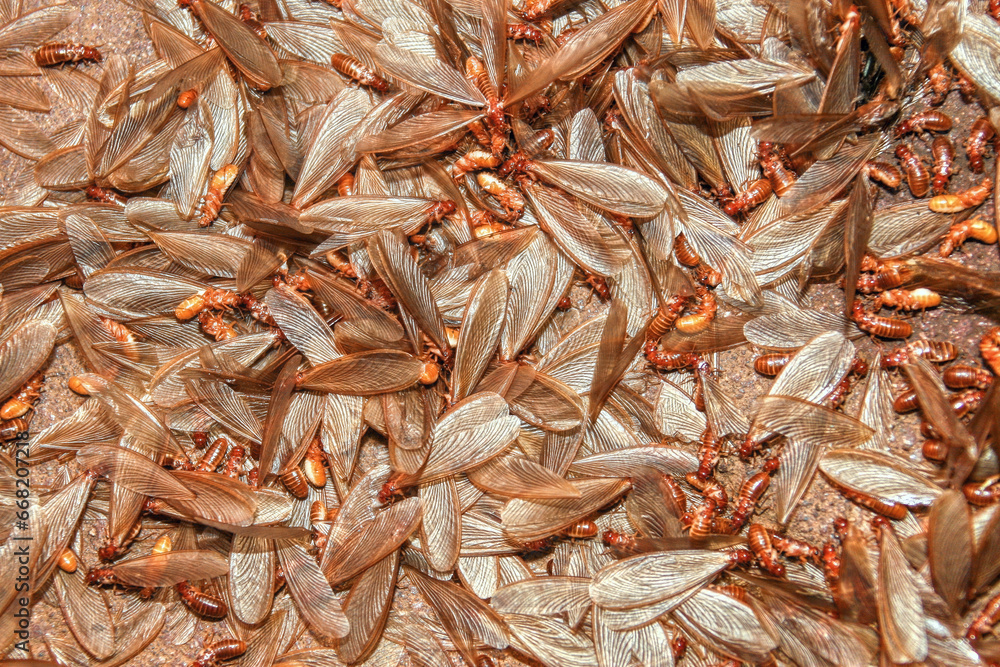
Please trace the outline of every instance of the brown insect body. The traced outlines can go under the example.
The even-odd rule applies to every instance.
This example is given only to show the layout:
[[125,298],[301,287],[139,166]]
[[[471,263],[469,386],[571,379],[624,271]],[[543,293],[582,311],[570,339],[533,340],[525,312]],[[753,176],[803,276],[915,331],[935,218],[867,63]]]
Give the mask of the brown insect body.
[[894,190],[898,188],[902,181],[902,175],[898,168],[888,163],[879,161],[868,161],[863,168],[863,171],[870,179],[881,183],[890,189]]
[[939,63],[933,67],[928,72],[928,77],[933,94],[930,100],[931,104],[936,106],[942,104],[945,100],[952,86],[953,77],[947,66],[943,63]]
[[506,27],[506,35],[508,39],[517,40],[528,40],[540,44],[544,39],[544,33],[536,27],[525,23],[508,23]]
[[647,328],[647,345],[651,342],[656,345],[660,338],[673,328],[678,318],[686,306],[689,296],[678,294],[670,297],[663,306],[661,306],[656,315]]
[[492,153],[481,150],[471,150],[460,157],[452,166],[452,175],[454,179],[459,179],[469,172],[484,169],[492,169],[497,167],[500,163],[500,159]]
[[238,336],[238,332],[234,329],[234,324],[226,322],[222,314],[209,311],[206,310],[198,314],[199,325],[203,332],[217,341],[229,340]]
[[978,389],[969,389],[956,393],[949,397],[949,402],[957,417],[961,417],[975,411],[981,404],[985,397],[985,392]]
[[176,589],[183,602],[195,613],[207,618],[218,619],[225,617],[228,611],[226,603],[220,598],[206,593],[187,582],[181,582],[176,585]]
[[200,227],[208,227],[217,218],[222,206],[222,201],[227,191],[235,181],[240,170],[236,164],[227,164],[215,173],[210,182],[207,193],[204,197],[201,209],[201,216],[198,223]]
[[751,524],[747,536],[748,544],[751,550],[757,558],[763,568],[776,577],[784,577],[786,573],[785,565],[780,561],[780,555],[772,545],[769,532],[762,524]]
[[945,369],[942,375],[942,380],[947,387],[954,389],[974,388],[984,390],[988,388],[993,383],[994,377],[991,373],[983,369],[975,367],[963,365],[955,365]]
[[986,150],[989,144],[995,138],[995,130],[989,120],[985,117],[981,117],[974,121],[971,127],[969,136],[965,143],[966,152],[972,173],[982,173],[984,166],[984,162]]
[[935,138],[932,144],[933,170],[932,191],[936,194],[940,194],[945,191],[949,178],[954,172],[954,164],[955,154],[954,147],[949,139],[943,135]]
[[942,112],[935,110],[925,110],[916,113],[899,123],[895,129],[895,136],[898,138],[909,133],[919,133],[927,131],[941,132],[945,132],[951,129],[953,123],[951,118]]
[[913,357],[918,357],[934,363],[943,363],[954,360],[958,354],[958,348],[949,341],[941,341],[925,339],[919,339],[909,342],[905,345],[890,352],[882,358],[882,367],[887,368],[893,368],[908,362]]
[[243,4],[239,4],[239,19],[253,32],[262,40],[266,41],[268,36],[266,29],[259,16],[251,9],[249,5]]
[[378,495],[378,499],[381,504],[386,504],[396,497],[401,496],[405,487],[403,484],[407,474],[400,472],[396,472],[391,474],[380,490]]
[[898,395],[893,401],[893,409],[898,413],[905,413],[917,410],[920,406],[917,393],[913,390],[909,389]]
[[686,473],[685,478],[690,484],[701,492],[704,497],[709,498],[715,502],[719,512],[724,511],[728,503],[728,495],[723,485],[713,478],[705,480],[700,479],[696,473]]
[[308,495],[308,484],[305,475],[298,466],[294,466],[278,475],[279,479],[288,491],[295,497],[299,499],[305,499]]
[[208,288],[200,294],[196,294],[182,301],[175,310],[175,316],[182,321],[190,320],[204,310],[228,309],[241,306],[244,300],[236,293],[228,290],[215,288]]
[[236,445],[231,448],[221,474],[233,479],[238,479],[242,473],[244,461],[246,457],[246,450],[243,446]]
[[941,244],[939,254],[942,258],[950,256],[956,248],[963,244],[967,239],[971,238],[986,244],[995,244],[998,239],[997,228],[982,218],[977,216],[973,218],[953,223]]
[[681,317],[676,320],[676,329],[684,333],[691,334],[698,333],[708,328],[715,316],[718,305],[714,294],[703,285],[699,285],[696,289],[695,300],[695,305],[692,313]]
[[821,549],[805,541],[783,535],[767,528],[771,544],[776,551],[785,557],[812,561],[817,564],[821,562],[822,553]]
[[712,431],[711,427],[707,427],[703,433],[698,453],[699,462],[699,466],[696,472],[696,477],[701,480],[707,480],[713,476],[714,469],[719,460],[722,446],[722,442]]
[[27,432],[29,426],[28,421],[22,418],[15,418],[17,419],[0,421],[0,442],[4,442],[16,439],[23,433]]
[[926,166],[922,158],[914,153],[910,147],[902,144],[896,147],[895,155],[899,160],[907,178],[908,186],[913,196],[919,198],[925,196],[929,190],[930,176]]
[[593,520],[587,519],[583,519],[562,530],[562,534],[567,537],[583,539],[593,537],[597,535],[599,531],[597,524]]
[[178,93],[177,104],[180,108],[187,109],[197,100],[199,93],[195,87]]
[[908,338],[912,333],[912,325],[902,320],[875,315],[866,311],[863,304],[859,301],[854,304],[852,315],[853,320],[861,330],[872,335],[887,338]]
[[487,100],[485,121],[490,131],[490,140],[489,145],[492,152],[498,155],[502,153],[506,145],[507,128],[503,102],[499,97],[490,80],[484,64],[477,56],[470,56],[466,61],[465,76],[472,84],[476,86]]
[[981,355],[996,375],[1000,373],[1000,327],[993,327],[982,338],[979,345]]
[[123,207],[127,204],[128,198],[112,189],[105,188],[94,185],[91,185],[86,188],[85,193],[88,198],[97,201],[114,204]]
[[978,614],[970,625],[965,636],[970,641],[978,641],[985,634],[991,631],[996,624],[1000,621],[1000,594],[997,594],[988,600],[979,614]]
[[229,639],[218,641],[206,646],[197,655],[195,659],[190,665],[190,667],[214,667],[221,661],[232,659],[245,653],[247,646],[246,642],[236,639]]
[[768,353],[760,355],[755,358],[753,363],[755,371],[766,376],[776,376],[788,363],[795,356],[791,353]]
[[109,561],[128,553],[134,540],[138,537],[142,529],[142,523],[140,519],[133,523],[128,532],[120,541],[116,541],[112,536],[109,536],[103,546],[98,549],[97,554],[100,559],[105,561]]
[[766,460],[760,472],[756,473],[746,480],[741,487],[731,519],[735,531],[739,530],[753,513],[759,500],[769,487],[772,475],[780,465],[780,461],[777,457]]
[[196,471],[214,472],[219,466],[226,454],[229,444],[228,440],[224,437],[218,437],[205,452],[195,467]]
[[522,194],[515,188],[505,182],[494,173],[481,171],[477,173],[476,180],[481,188],[495,197],[505,211],[508,220],[515,220],[520,218],[523,213],[525,202]]
[[876,513],[894,520],[899,520],[905,517],[908,509],[905,505],[888,500],[884,501],[863,492],[854,490],[835,483],[831,481],[831,484],[845,497],[851,501]]
[[727,215],[734,216],[738,214],[746,212],[765,202],[771,194],[773,190],[771,182],[768,178],[762,178],[752,182],[731,201],[724,206],[724,210]]
[[58,559],[58,567],[65,572],[72,573],[76,571],[79,563],[76,555],[71,549],[64,549]]
[[709,498],[705,498],[700,506],[684,516],[688,516],[690,521],[689,528],[689,537],[696,541],[704,539],[713,532],[715,522],[717,507],[714,501]]
[[334,69],[349,79],[361,85],[370,87],[380,92],[387,92],[390,84],[382,77],[356,58],[350,55],[341,53],[333,53],[331,57],[331,64]]
[[917,311],[935,307],[941,304],[941,296],[931,290],[924,288],[918,288],[912,290],[898,288],[887,290],[879,295],[875,301],[876,308],[888,307],[905,311]]
[[322,488],[326,485],[327,477],[325,465],[326,457],[323,451],[320,439],[318,437],[313,439],[308,448],[303,463],[303,472],[305,477],[310,484],[317,488]]
[[982,482],[965,483],[962,488],[963,493],[969,503],[978,506],[987,506],[1000,501],[1000,482],[994,477]]
[[40,67],[44,67],[67,63],[74,63],[86,60],[97,62],[102,62],[102,55],[97,48],[81,44],[63,43],[47,43],[36,50],[34,54],[35,63]]
[[941,462],[946,461],[949,447],[940,440],[933,439],[928,439],[922,444],[921,451],[925,459],[936,462]]
[[940,213],[957,213],[981,204],[992,194],[993,184],[991,179],[987,178],[979,184],[959,193],[943,194],[932,197],[928,203],[928,207],[933,211]]
[[0,407],[0,419],[8,421],[23,417],[28,411],[32,410],[35,402],[39,398],[44,379],[43,373],[39,372],[34,375],[14,394]]
[[602,535],[602,541],[607,545],[625,551],[633,550],[636,544],[636,540],[635,536],[622,533],[608,529]]
[[759,157],[762,170],[766,178],[770,181],[774,194],[781,197],[792,187],[797,179],[796,173],[787,167],[782,155],[782,151],[778,149],[776,145],[770,142],[761,142],[759,146]]

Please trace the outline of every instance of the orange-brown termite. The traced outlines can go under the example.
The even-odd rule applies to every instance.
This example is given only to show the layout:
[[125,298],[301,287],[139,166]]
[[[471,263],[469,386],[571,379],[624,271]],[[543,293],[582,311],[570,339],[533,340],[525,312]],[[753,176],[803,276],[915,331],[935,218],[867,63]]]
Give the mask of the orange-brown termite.
[[908,362],[911,358],[918,357],[936,363],[942,363],[954,360],[958,354],[958,350],[953,342],[924,339],[918,339],[910,342],[890,352],[883,357],[881,365],[885,368],[893,368]]
[[183,602],[195,613],[208,618],[217,619],[225,617],[228,611],[226,603],[220,598],[205,592],[187,582],[181,582],[176,585],[176,589]]
[[940,213],[957,213],[981,204],[991,195],[993,184],[991,178],[985,178],[981,183],[961,192],[937,195],[928,200],[928,206],[932,211]]
[[937,110],[925,110],[916,113],[899,123],[895,129],[895,135],[897,138],[912,132],[919,133],[926,131],[945,132],[951,129],[952,125],[952,119],[945,114]]
[[350,260],[342,251],[336,250],[331,250],[326,253],[325,257],[327,261],[331,266],[336,271],[346,278],[356,279],[357,275]]
[[984,168],[984,159],[987,147],[993,139],[995,135],[995,130],[993,126],[987,118],[982,117],[974,121],[971,127],[969,136],[965,143],[966,153],[969,161],[970,167],[973,173],[981,173]]
[[921,448],[922,454],[928,461],[942,462],[946,460],[949,448],[947,444],[937,439],[928,439],[923,443]]
[[797,178],[794,172],[786,166],[781,149],[771,142],[760,142],[759,147],[759,157],[762,170],[765,176],[771,183],[773,192],[779,197],[783,196],[794,184]]
[[935,138],[932,144],[933,170],[932,190],[936,194],[940,194],[945,191],[949,178],[954,172],[954,161],[955,155],[954,148],[951,142],[947,137],[941,136]]
[[44,378],[43,373],[39,372],[34,375],[14,394],[0,407],[0,419],[7,420],[13,420],[22,417],[29,411],[40,396],[40,392]]
[[684,333],[691,334],[698,333],[708,328],[715,316],[717,309],[717,302],[714,294],[700,284],[696,290],[695,298],[696,302],[692,312],[676,320],[676,329]]
[[634,535],[630,535],[609,529],[602,533],[602,541],[610,547],[614,547],[626,551],[634,549],[636,543],[636,539]]
[[907,177],[907,183],[912,194],[916,197],[922,197],[926,195],[929,189],[930,176],[926,166],[922,158],[914,153],[910,147],[902,144],[896,147],[895,155],[900,161],[902,167]]
[[199,461],[195,466],[195,471],[208,472],[214,472],[219,466],[226,454],[229,446],[228,438],[223,437],[217,437],[204,453]]
[[939,63],[928,71],[928,78],[930,82],[930,86],[933,93],[930,102],[931,104],[936,106],[942,104],[951,88],[952,84],[952,75],[947,66],[943,63]]
[[968,389],[949,396],[949,402],[957,417],[961,417],[978,409],[985,397],[985,392],[978,389]]
[[685,479],[693,486],[701,492],[704,497],[712,499],[716,503],[717,511],[724,511],[728,503],[728,495],[723,485],[713,478],[705,480],[699,478],[697,474],[693,472],[685,474]]
[[985,506],[993,504],[1000,501],[1000,483],[996,477],[992,477],[982,482],[972,482],[964,484],[962,489],[967,501],[971,504],[978,506]]
[[689,537],[693,540],[702,540],[712,533],[714,529],[716,514],[716,504],[711,498],[704,498],[702,504],[693,511],[685,515],[689,520]]
[[890,189],[894,190],[899,187],[902,181],[902,175],[898,168],[888,163],[879,161],[868,161],[863,168],[864,172],[870,179],[881,183]]
[[986,244],[995,244],[998,239],[997,228],[979,216],[952,224],[942,243],[939,250],[940,257],[946,257],[952,254],[954,250],[967,240],[971,238]]
[[701,443],[698,452],[699,466],[695,474],[698,479],[703,480],[707,480],[713,476],[714,469],[718,462],[722,446],[722,441],[717,437],[710,426],[704,430],[701,439]]
[[478,88],[487,101],[485,120],[490,130],[490,140],[489,145],[492,152],[498,155],[502,153],[506,145],[507,128],[503,102],[494,88],[490,80],[483,62],[477,56],[470,56],[466,61],[465,78]]
[[495,168],[500,164],[500,158],[492,153],[479,149],[469,151],[460,157],[452,166],[452,176],[456,179],[462,178],[467,173],[474,171]]
[[27,432],[29,426],[28,421],[22,418],[17,418],[12,420],[7,420],[0,422],[0,442],[5,442],[19,438],[21,434]]
[[327,477],[325,465],[326,459],[320,439],[317,437],[312,440],[307,450],[303,463],[304,475],[307,481],[313,486],[317,488],[322,488],[326,485]]
[[980,353],[995,374],[1000,374],[1000,327],[992,327],[983,337],[980,342]]
[[544,33],[538,28],[532,25],[524,23],[508,23],[506,26],[506,35],[508,39],[519,40],[529,40],[538,44],[542,42],[544,38]]
[[724,206],[724,210],[727,215],[734,216],[740,213],[748,211],[763,203],[771,194],[773,190],[770,179],[762,178],[752,182],[734,198]]
[[261,40],[267,40],[268,35],[265,27],[257,13],[253,11],[249,5],[245,4],[239,4],[239,19],[258,36]]
[[865,310],[864,305],[860,302],[855,302],[852,317],[858,328],[867,333],[884,338],[908,338],[912,333],[912,327],[909,323],[902,320],[875,315]]
[[47,43],[36,50],[34,54],[35,63],[41,67],[51,66],[66,63],[73,63],[87,60],[102,62],[102,55],[98,49],[94,47],[80,44],[62,43]]
[[229,340],[238,336],[238,334],[234,327],[233,323],[228,323],[220,313],[216,313],[209,311],[202,311],[198,316],[200,327],[204,333],[217,341]]
[[234,164],[227,164],[217,171],[211,179],[207,193],[204,197],[201,209],[201,216],[198,224],[202,227],[207,227],[217,218],[222,206],[222,201],[227,191],[234,182],[239,174],[240,168]]
[[357,82],[361,85],[370,87],[380,92],[386,92],[390,84],[382,77],[355,57],[341,53],[334,53],[331,57],[331,64],[333,68],[349,79]]
[[233,479],[238,479],[242,472],[243,468],[243,464],[246,457],[246,450],[243,446],[236,445],[231,448],[221,474]]
[[971,366],[961,365],[955,365],[945,369],[942,375],[942,380],[947,387],[954,389],[974,388],[981,389],[986,389],[993,383],[994,375],[984,369]]
[[301,469],[297,466],[293,466],[279,474],[279,479],[288,491],[296,498],[301,499],[308,497],[308,484],[306,478]]
[[889,500],[882,500],[866,493],[843,486],[831,480],[828,480],[841,494],[849,500],[878,514],[896,520],[900,520],[906,516],[907,508],[905,505]]
[[787,365],[794,355],[793,353],[766,353],[756,357],[753,363],[755,371],[766,376],[775,376]]
[[57,562],[60,569],[68,573],[72,573],[76,571],[79,563],[76,554],[70,549],[66,548],[61,552]]
[[509,185],[494,173],[482,171],[477,173],[476,180],[481,188],[495,197],[506,212],[508,219],[514,220],[520,218],[523,213],[525,204],[524,198],[517,189]]
[[114,204],[123,207],[127,204],[128,198],[112,189],[100,187],[95,185],[91,185],[86,188],[85,193],[88,198],[97,201]]
[[887,307],[905,311],[917,311],[935,307],[941,304],[941,296],[937,293],[926,288],[919,288],[911,290],[898,288],[888,290],[879,294],[875,301],[875,308]]
[[751,524],[747,536],[748,545],[764,569],[776,577],[784,577],[786,573],[785,565],[780,562],[780,555],[772,545],[770,535],[766,528],[760,524]]
[[175,309],[175,316],[182,321],[190,320],[204,310],[227,309],[243,305],[243,299],[236,293],[228,290],[211,287],[182,301]]
[[905,413],[917,410],[920,406],[917,393],[912,388],[904,391],[894,398],[893,403],[893,409],[898,413]]
[[243,640],[235,639],[228,639],[209,644],[199,652],[189,667],[215,667],[221,661],[228,660],[242,655],[247,650],[247,644]]
[[564,536],[574,538],[590,538],[596,536],[599,531],[597,524],[592,519],[582,519],[561,531]]
[[987,601],[983,608],[970,625],[965,635],[968,640],[973,642],[977,641],[985,634],[991,631],[996,624],[1000,621],[1000,592]]
[[765,461],[761,470],[746,480],[741,487],[731,519],[734,531],[738,531],[753,513],[758,501],[768,488],[773,474],[779,468],[780,462],[778,458],[770,458]]
[[199,93],[195,87],[178,93],[177,104],[180,108],[187,109],[197,100]]

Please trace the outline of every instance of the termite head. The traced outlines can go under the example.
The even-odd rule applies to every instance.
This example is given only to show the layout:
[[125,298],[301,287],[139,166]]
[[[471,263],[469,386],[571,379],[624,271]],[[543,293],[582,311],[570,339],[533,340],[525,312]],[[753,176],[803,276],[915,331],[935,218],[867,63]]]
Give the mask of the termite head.
[[763,472],[772,473],[778,469],[780,465],[780,458],[774,457],[766,460],[762,467]]
[[871,521],[872,528],[877,534],[885,530],[892,532],[892,527],[890,521],[886,517],[880,516],[875,516]]

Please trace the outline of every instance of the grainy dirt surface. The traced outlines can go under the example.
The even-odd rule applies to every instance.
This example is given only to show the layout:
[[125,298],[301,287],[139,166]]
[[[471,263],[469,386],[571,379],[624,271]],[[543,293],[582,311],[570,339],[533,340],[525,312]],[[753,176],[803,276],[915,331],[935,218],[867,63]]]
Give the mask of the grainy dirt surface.
[[[124,54],[139,67],[154,57],[138,13],[116,0],[70,0],[81,9],[81,18],[62,36],[65,40],[100,45],[104,52]],[[84,370],[82,359],[74,343],[60,345],[45,368],[46,383],[30,429],[36,432],[71,414],[83,401],[66,388],[66,379]],[[817,477],[788,525],[789,534],[820,544],[831,537],[831,522],[837,515],[860,520],[865,514]],[[979,362],[978,340],[989,325],[987,319],[940,308],[912,317],[914,336],[954,341],[961,351],[960,360]],[[187,664],[206,641],[227,636],[225,624],[200,622],[191,636],[168,627],[142,654],[124,664],[138,667]],[[718,355],[721,383],[743,409],[748,410],[765,393],[771,381],[756,375],[752,369],[753,351],[745,348]],[[69,636],[60,612],[44,600],[34,608],[32,620],[32,655],[47,659],[45,640]],[[921,461],[918,417],[912,413],[897,420],[894,446],[916,464]],[[996,246],[987,247],[970,241],[956,255],[963,263],[982,270],[1000,270]],[[950,134],[958,150],[972,120],[981,113],[977,107],[965,107],[954,92],[943,109],[953,115],[955,127]],[[421,615],[430,613],[420,599],[405,585],[396,593],[402,621],[419,623]],[[0,194],[5,193],[20,171],[31,164],[0,147]],[[720,462],[720,477],[733,495],[745,474],[745,465],[735,456]],[[82,531],[84,560],[94,563],[93,549],[102,522],[97,516],[89,517]],[[827,285],[812,288],[818,306],[833,309],[842,308],[842,290]],[[34,471],[35,484],[46,483],[59,473],[57,464],[45,464]],[[905,187],[895,196],[882,190],[880,206],[910,199]],[[973,184],[973,175],[966,170],[953,179],[952,192]],[[880,344],[863,338],[857,345],[869,359]],[[307,633],[297,641],[297,648],[317,645]],[[979,211],[988,219],[994,220],[993,205],[991,201]],[[581,306],[589,292],[581,288],[575,291],[575,302]],[[856,391],[850,398],[846,410],[851,415],[860,397]],[[496,656],[500,665],[526,664],[507,657]],[[773,515],[765,502],[761,520],[773,522]],[[142,553],[152,545],[140,542],[134,553]],[[585,309],[599,308],[601,304],[591,301]],[[99,68],[85,64],[86,71],[96,72]],[[992,172],[992,160],[988,161],[987,172]],[[28,2],[28,9],[41,3]],[[883,159],[894,161],[888,153]]]

